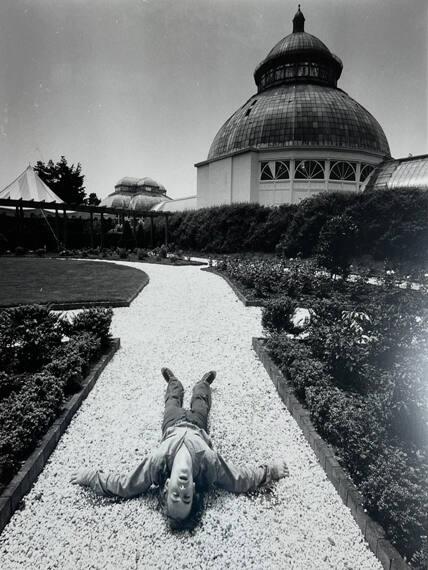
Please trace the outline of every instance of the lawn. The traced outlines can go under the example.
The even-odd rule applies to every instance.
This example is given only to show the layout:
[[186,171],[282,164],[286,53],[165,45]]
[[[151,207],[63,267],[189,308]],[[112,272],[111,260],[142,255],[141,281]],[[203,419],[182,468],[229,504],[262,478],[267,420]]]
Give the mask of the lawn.
[[124,303],[141,289],[148,280],[147,275],[141,270],[109,263],[63,259],[27,258],[0,258],[0,307],[34,303],[42,304],[47,303],[76,303],[101,301],[105,302]]

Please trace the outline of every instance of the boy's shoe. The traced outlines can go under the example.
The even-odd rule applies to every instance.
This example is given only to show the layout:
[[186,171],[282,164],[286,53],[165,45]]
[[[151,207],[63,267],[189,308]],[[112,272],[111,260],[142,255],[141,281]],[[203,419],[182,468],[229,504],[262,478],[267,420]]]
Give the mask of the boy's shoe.
[[210,371],[206,373],[205,373],[202,378],[201,381],[204,381],[211,385],[214,380],[216,376],[216,372],[214,371]]
[[169,383],[170,380],[175,378],[175,376],[172,371],[168,368],[167,367],[163,367],[162,369],[161,367],[161,372],[166,382]]

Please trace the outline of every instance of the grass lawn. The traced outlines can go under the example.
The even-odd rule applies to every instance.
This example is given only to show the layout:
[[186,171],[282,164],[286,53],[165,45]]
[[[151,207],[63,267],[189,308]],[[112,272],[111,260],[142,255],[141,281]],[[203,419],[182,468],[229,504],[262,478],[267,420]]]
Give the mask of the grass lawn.
[[27,258],[0,258],[0,307],[34,303],[44,304],[49,303],[76,303],[100,301],[106,302],[125,303],[131,296],[136,294],[148,280],[147,275],[142,271],[132,268],[109,263],[63,259]]

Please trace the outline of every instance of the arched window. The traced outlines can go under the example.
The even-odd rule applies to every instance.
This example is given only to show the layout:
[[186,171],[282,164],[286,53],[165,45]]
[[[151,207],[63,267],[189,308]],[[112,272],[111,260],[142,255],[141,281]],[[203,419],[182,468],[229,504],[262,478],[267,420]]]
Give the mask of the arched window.
[[296,165],[295,174],[295,179],[324,179],[324,163],[318,161],[310,160],[305,161],[301,161]]
[[289,162],[287,161],[276,161],[275,166],[275,179],[278,180],[287,180],[290,178],[289,167]]
[[369,177],[374,170],[374,167],[371,165],[367,164],[363,165],[362,163],[361,167],[360,176],[360,182],[365,182]]
[[330,180],[355,181],[356,179],[356,168],[354,163],[347,162],[341,161],[336,162],[332,163],[330,171]]
[[274,180],[274,167],[275,163],[271,161],[269,162],[262,162],[261,165],[261,175],[260,179],[263,181],[272,180]]

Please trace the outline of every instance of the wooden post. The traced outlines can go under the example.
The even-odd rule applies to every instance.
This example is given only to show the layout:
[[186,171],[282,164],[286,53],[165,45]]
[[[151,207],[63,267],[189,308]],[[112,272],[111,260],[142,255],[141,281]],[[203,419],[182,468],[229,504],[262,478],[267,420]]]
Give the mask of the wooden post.
[[63,223],[63,241],[64,247],[66,250],[67,246],[67,220],[66,209],[64,206],[63,211],[63,218],[64,216]]
[[59,218],[58,208],[55,208],[55,219],[56,237],[57,247],[57,251],[59,251],[60,247],[60,241],[59,237],[60,233]]
[[103,249],[104,247],[104,216],[103,212],[101,212],[100,221],[100,248]]
[[150,216],[150,240],[151,248],[155,247],[154,246],[154,229],[153,216]]
[[168,245],[168,214],[165,214],[165,232],[164,243],[167,248]]
[[21,223],[20,218],[19,207],[20,206],[16,205],[15,215],[16,219],[16,241],[15,246],[22,245],[20,242],[21,242]]
[[90,215],[90,239],[91,247],[93,250],[94,246],[94,226],[93,213],[91,210]]

